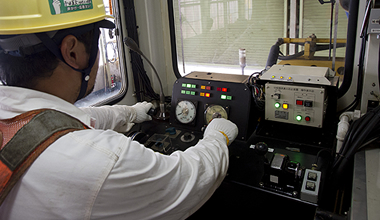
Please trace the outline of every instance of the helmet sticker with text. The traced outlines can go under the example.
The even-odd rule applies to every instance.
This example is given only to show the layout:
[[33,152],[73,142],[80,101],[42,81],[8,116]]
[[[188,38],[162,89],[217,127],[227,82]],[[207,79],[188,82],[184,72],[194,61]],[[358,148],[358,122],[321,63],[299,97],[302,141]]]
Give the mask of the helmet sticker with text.
[[84,10],[93,9],[93,7],[92,0],[48,0],[49,2],[51,14],[54,15],[72,12]]

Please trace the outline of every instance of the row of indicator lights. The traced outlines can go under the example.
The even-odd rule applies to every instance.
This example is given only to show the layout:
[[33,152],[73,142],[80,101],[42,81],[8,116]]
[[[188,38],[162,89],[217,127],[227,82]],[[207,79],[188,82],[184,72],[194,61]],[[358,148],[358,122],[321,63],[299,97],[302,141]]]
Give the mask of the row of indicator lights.
[[[311,107],[313,106],[313,102],[311,101],[296,100],[296,105],[299,105],[307,107]],[[283,103],[282,106],[283,109],[287,109],[289,108],[289,104],[287,103]],[[277,109],[281,107],[281,104],[278,102],[276,102],[274,106],[276,107],[274,108],[278,108]]]
[[181,94],[192,95],[196,95],[196,92],[195,91],[191,91],[181,90]]
[[[302,121],[303,117],[300,115],[298,115],[294,118],[298,121]],[[289,108],[289,104],[285,103],[283,103],[282,106],[283,109],[287,109]],[[277,109],[281,107],[281,104],[277,102],[275,104],[275,108],[277,108]],[[305,121],[309,121],[311,120],[310,116],[306,116],[305,119]]]
[[229,90],[227,88],[217,87],[217,91],[226,92]]
[[182,87],[185,88],[193,88],[193,89],[197,88],[197,85],[195,84],[182,83]]
[[[181,94],[188,95],[196,95],[196,92],[195,91],[191,91],[181,90]],[[232,96],[222,95],[221,94],[221,99],[224,100],[232,100]],[[212,94],[208,93],[201,92],[200,95],[202,97],[206,97],[208,98],[212,96],[210,95]]]
[[207,97],[208,98],[212,96],[210,95],[212,94],[208,93],[201,92],[200,95],[202,97]]
[[201,85],[201,89],[204,90],[211,90],[212,89],[211,86],[209,86]]
[[222,95],[221,94],[221,99],[224,100],[232,100],[232,96]]
[[274,105],[275,108],[277,109],[281,107],[281,105],[283,109],[288,109],[289,108],[289,104],[285,103],[282,104],[282,105],[278,102],[277,101]]
[[[212,90],[212,87],[210,86],[201,85],[201,89],[204,90]],[[228,91],[228,88],[218,87],[217,86],[217,91],[226,92]]]
[[[274,79],[277,77],[274,75],[273,74],[271,78]],[[286,78],[289,80],[290,80],[293,78],[290,76]],[[281,79],[285,79],[285,77],[283,76],[278,77]]]
[[[222,95],[221,94],[221,99],[224,100],[232,100],[232,96]],[[205,93],[201,92],[200,95],[200,96],[209,98],[210,96],[211,98],[211,94],[209,93]]]
[[[300,122],[301,120],[302,122],[303,117],[301,115],[297,115],[295,118],[296,120]],[[310,116],[307,116],[303,119],[308,122],[311,120]]]
[[[197,85],[195,84],[186,83],[182,83],[182,87],[184,88],[188,88],[195,89],[197,88]],[[204,90],[212,90],[212,87],[210,86],[201,85],[201,89]],[[217,91],[226,92],[228,91],[228,88],[218,87],[217,86]]]

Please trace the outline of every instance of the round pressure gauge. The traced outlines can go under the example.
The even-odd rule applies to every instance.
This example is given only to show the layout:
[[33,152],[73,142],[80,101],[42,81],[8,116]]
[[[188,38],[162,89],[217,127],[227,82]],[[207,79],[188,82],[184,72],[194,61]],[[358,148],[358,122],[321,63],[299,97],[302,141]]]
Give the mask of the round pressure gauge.
[[228,119],[228,115],[226,109],[223,107],[219,105],[209,105],[205,111],[204,115],[206,124],[208,124],[210,123],[212,119],[217,118],[223,118]]
[[195,118],[196,116],[196,108],[193,102],[184,100],[179,102],[178,103],[175,109],[175,115],[177,120],[182,123],[185,124],[191,123]]

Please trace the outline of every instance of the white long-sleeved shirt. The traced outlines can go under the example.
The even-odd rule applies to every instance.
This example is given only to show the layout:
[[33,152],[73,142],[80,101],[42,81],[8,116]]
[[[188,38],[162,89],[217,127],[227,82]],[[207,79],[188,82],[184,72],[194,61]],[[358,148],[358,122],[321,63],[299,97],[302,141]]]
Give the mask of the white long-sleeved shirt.
[[[9,194],[0,208],[0,219],[46,219],[50,220],[59,219],[184,219],[197,210],[212,194],[224,178],[228,167],[228,150],[226,144],[226,139],[219,131],[207,136],[196,145],[183,152],[178,151],[168,156],[157,153],[121,134],[111,130],[92,129],[72,132],[60,138],[48,147],[37,159],[24,174]],[[54,109],[69,114],[91,127],[91,116],[68,102],[51,95],[31,90],[13,87],[0,86],[0,119],[12,118],[20,114],[34,109],[47,108]],[[128,121],[122,120],[121,126],[117,117],[131,118],[128,112],[123,112],[111,110],[108,120],[98,118],[96,126],[106,129],[112,129],[116,127],[125,127]],[[96,116],[95,110],[90,111]]]

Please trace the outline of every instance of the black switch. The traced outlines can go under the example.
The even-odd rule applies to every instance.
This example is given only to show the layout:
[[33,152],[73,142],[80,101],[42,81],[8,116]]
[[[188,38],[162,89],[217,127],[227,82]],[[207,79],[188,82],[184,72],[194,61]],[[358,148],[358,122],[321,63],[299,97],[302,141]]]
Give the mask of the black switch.
[[317,173],[311,172],[309,172],[307,178],[309,180],[311,180],[316,181],[317,179]]
[[304,102],[304,106],[307,107],[313,107],[313,101],[306,101],[306,99]]
[[307,181],[306,184],[306,189],[308,190],[315,191],[315,188],[316,186],[314,182]]

